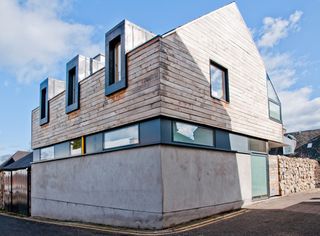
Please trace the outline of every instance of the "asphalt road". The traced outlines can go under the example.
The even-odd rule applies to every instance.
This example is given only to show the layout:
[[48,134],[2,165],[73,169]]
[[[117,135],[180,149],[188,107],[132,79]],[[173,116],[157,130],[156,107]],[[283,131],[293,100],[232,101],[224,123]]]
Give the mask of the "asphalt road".
[[[215,235],[293,235],[320,235],[320,191],[315,193],[303,194],[297,195],[293,197],[281,198],[253,205],[249,207],[248,211],[242,214],[226,219],[198,228],[186,232],[171,234],[172,235],[183,235],[187,236],[196,235],[206,235],[210,236]],[[126,235],[126,233],[122,234],[103,233],[96,231],[76,228],[29,221],[22,219],[18,219],[7,216],[0,215],[0,235],[36,236],[37,235],[75,235],[79,236],[86,235]]]

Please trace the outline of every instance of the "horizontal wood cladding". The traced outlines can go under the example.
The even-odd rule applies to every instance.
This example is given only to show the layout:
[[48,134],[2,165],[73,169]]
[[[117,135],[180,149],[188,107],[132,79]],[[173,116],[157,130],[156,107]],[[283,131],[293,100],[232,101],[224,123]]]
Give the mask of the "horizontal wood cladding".
[[32,149],[36,148],[46,146],[88,134],[97,132],[147,118],[160,115],[160,54],[160,45],[159,38],[150,41],[136,50],[127,54],[128,76],[128,88],[118,92],[111,96],[105,96],[104,89],[104,69],[102,69],[86,79],[80,82],[80,100],[81,108],[73,113],[65,114],[65,91],[49,101],[50,113],[50,123],[39,127],[39,108],[32,111]]
[[[161,42],[161,86],[161,114],[172,117],[205,124],[273,141],[282,142],[282,125],[269,119],[266,80],[266,72],[263,62],[246,26],[238,10],[233,3],[223,8],[181,27],[164,37]],[[209,63],[210,59],[228,69],[229,79],[229,85],[230,103],[220,101],[211,97],[210,92],[210,78]]]
[[[127,65],[128,87],[110,96],[105,96],[104,85],[104,68],[80,82],[80,109],[69,114],[65,114],[65,92],[60,94],[49,101],[50,113],[50,122],[44,126],[39,126],[39,108],[35,109],[32,113],[32,145],[33,149],[53,144],[148,118],[163,115],[220,128],[272,141],[282,142],[282,125],[269,119],[266,77],[266,72],[263,62],[247,28],[235,4],[231,4],[212,13],[198,19],[173,31],[162,37],[157,37],[133,50],[127,54]],[[228,103],[212,98],[210,94],[210,79],[209,68],[210,59],[228,69],[230,102]]]

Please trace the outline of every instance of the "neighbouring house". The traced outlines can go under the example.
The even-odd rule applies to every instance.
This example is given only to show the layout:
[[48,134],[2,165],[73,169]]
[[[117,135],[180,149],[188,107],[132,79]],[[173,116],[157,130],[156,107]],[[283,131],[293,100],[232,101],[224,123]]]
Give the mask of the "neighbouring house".
[[31,191],[31,163],[33,160],[33,153],[31,152],[26,155],[20,159],[14,162],[13,163],[2,168],[4,175],[4,209],[7,211],[14,212],[19,214],[30,215]]
[[32,111],[32,145],[33,149],[31,215],[64,220],[81,221],[137,228],[162,228],[221,212],[239,208],[244,204],[269,195],[268,149],[283,146],[283,131],[280,101],[268,75],[263,61],[248,29],[235,3],[232,3],[162,35],[156,35],[126,20],[121,22],[105,34],[105,56],[99,55],[93,58],[78,55],[66,64],[66,85],[61,81],[50,78],[40,84],[40,105]]
[[17,161],[29,154],[29,152],[21,151],[17,151],[16,153],[11,156],[9,154],[9,156],[6,160],[1,163],[0,168],[0,209],[4,209],[4,199],[5,181],[5,177],[4,168]]
[[314,130],[310,130],[302,131],[287,133],[284,136],[284,143],[285,145],[283,147],[275,148],[270,151],[270,154],[277,155],[284,155],[288,156],[297,157],[307,158],[320,160],[320,129],[316,129]]

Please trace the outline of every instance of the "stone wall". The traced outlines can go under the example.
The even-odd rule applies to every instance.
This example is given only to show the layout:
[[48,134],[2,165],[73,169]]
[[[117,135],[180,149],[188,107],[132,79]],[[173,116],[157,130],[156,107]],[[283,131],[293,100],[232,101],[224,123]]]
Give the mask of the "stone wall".
[[3,209],[4,208],[3,201],[4,184],[4,172],[0,172],[0,209]]
[[282,156],[278,156],[279,170],[280,191],[281,195],[287,195],[292,193],[305,191],[313,189],[318,185],[319,187],[320,175],[320,168],[319,163],[315,160],[304,158],[291,158]]

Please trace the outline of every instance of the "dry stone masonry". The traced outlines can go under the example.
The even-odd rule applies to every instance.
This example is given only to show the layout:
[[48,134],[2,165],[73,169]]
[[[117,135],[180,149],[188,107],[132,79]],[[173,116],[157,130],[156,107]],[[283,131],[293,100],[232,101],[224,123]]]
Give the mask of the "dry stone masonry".
[[279,181],[280,191],[281,195],[287,195],[293,193],[305,191],[313,189],[319,186],[320,180],[320,168],[319,163],[315,160],[310,159],[306,158],[291,158],[282,156],[278,156],[279,174]]

